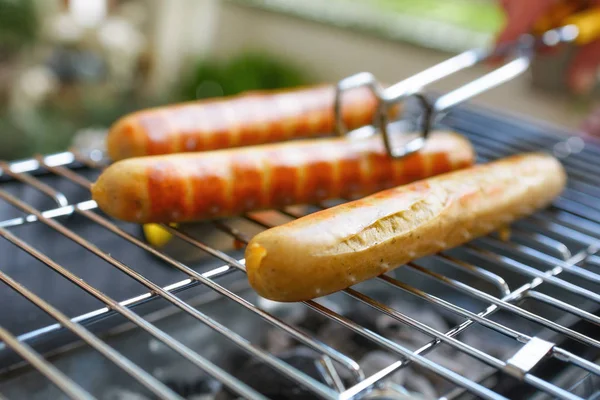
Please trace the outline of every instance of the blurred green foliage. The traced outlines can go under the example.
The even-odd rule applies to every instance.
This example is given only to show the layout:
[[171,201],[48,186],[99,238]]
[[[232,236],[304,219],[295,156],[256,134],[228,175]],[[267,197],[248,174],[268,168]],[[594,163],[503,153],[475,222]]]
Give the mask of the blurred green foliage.
[[28,157],[36,153],[52,153],[66,150],[71,143],[74,135],[81,129],[92,128],[104,129],[108,127],[121,116],[139,109],[161,105],[169,102],[170,100],[150,98],[139,99],[125,92],[121,96],[113,94],[104,96],[93,95],[94,87],[80,87],[80,95],[70,101],[49,101],[39,107],[17,116],[6,112],[0,112],[0,159],[9,160]]
[[[384,10],[400,14],[406,15],[443,22],[469,29],[475,31],[493,34],[499,30],[504,20],[504,16],[502,11],[498,5],[498,1],[484,0],[421,0],[417,1],[411,0],[365,0],[370,4]],[[356,0],[346,0],[349,1],[358,1]]]
[[212,61],[200,62],[191,75],[182,82],[182,100],[188,101],[205,98],[234,95],[246,91],[276,89],[299,86],[313,83],[310,75],[290,63],[269,55],[256,52],[248,52],[240,55],[226,62],[218,62]]
[[19,50],[21,46],[33,43],[37,37],[38,27],[38,23],[33,0],[0,0],[0,51],[15,51]]
[[63,151],[69,146],[74,135],[78,130],[86,128],[106,128],[123,115],[137,110],[166,104],[206,98],[231,95],[250,90],[276,89],[307,84],[311,81],[308,75],[289,63],[280,60],[273,56],[253,52],[242,54],[226,62],[200,62],[189,77],[183,80],[174,88],[173,93],[165,93],[159,98],[151,98],[131,92],[105,91],[92,84],[82,84],[70,88],[67,95],[61,95],[24,115],[14,116],[5,111],[0,110],[0,158],[9,160],[27,157],[35,153],[49,153]]

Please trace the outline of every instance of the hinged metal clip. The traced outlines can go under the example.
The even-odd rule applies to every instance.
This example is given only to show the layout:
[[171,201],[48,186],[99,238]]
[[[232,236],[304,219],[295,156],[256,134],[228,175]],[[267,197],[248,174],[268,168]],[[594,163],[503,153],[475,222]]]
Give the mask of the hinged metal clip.
[[[372,123],[371,134],[380,132],[388,154],[393,158],[400,158],[421,150],[431,130],[446,114],[452,107],[515,78],[523,73],[529,68],[536,46],[555,46],[559,44],[574,41],[578,36],[569,25],[548,31],[539,37],[524,35],[516,42],[502,46],[494,50],[469,50],[431,67],[385,89],[370,72],[362,72],[340,80],[336,86],[334,105],[336,134],[344,136],[349,133],[342,119],[342,94],[346,91],[362,87],[368,88],[377,99],[377,107]],[[495,56],[504,56],[509,59],[504,64],[479,78],[433,100],[429,100],[424,91],[428,85]],[[400,108],[399,117],[394,120],[391,111],[395,106]]]

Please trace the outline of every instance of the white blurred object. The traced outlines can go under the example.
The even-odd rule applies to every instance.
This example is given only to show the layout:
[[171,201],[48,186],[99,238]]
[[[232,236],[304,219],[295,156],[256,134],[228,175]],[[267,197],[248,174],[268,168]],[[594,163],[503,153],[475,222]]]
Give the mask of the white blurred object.
[[23,71],[13,88],[11,95],[10,107],[12,111],[18,113],[31,110],[35,108],[48,98],[58,87],[58,82],[57,78],[49,68],[42,66],[33,66]]
[[123,4],[119,7],[119,14],[134,24],[135,26],[140,27],[147,23],[148,17],[148,1],[130,1]]
[[152,44],[153,52],[151,84],[152,91],[158,94],[170,89],[174,83],[201,59],[208,54],[214,45],[214,39],[219,20],[221,1],[217,0],[181,0],[155,1],[152,16],[153,34],[154,40]]
[[107,0],[69,0],[69,12],[78,25],[88,28],[92,28],[98,26],[103,21],[107,14]]
[[97,39],[103,51],[110,70],[111,82],[120,87],[133,84],[136,72],[136,65],[141,54],[144,50],[146,43],[144,36],[136,26],[124,17],[118,16],[111,16],[102,23],[97,32]]
[[80,130],[76,133],[73,139],[71,146],[83,154],[95,161],[101,160],[106,151],[105,139],[108,131],[104,128],[92,127]]
[[98,31],[98,37],[101,44],[107,49],[124,53],[129,52],[137,52],[144,46],[144,36],[127,20],[125,18],[116,16],[117,17],[111,17],[104,22]]
[[57,15],[49,19],[47,28],[47,34],[51,40],[61,43],[74,43],[80,41],[84,35],[84,30],[82,26],[78,24],[75,18],[70,14],[57,14]]

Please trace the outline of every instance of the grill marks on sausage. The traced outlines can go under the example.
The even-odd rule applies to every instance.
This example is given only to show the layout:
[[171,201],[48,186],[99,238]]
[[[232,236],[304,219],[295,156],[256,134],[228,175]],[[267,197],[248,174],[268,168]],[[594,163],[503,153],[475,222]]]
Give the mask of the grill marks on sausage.
[[148,166],[147,174],[148,178],[147,186],[149,199],[151,199],[150,212],[152,216],[158,219],[167,221],[176,220],[181,217],[185,216],[185,212],[188,208],[187,203],[188,194],[187,189],[187,179],[181,179],[176,163],[161,160]]
[[113,157],[118,159],[131,156],[137,156],[147,154],[148,137],[144,132],[140,124],[140,120],[135,118],[128,118],[122,120],[117,123],[118,127],[119,136],[111,135],[107,136],[107,147],[113,149]]
[[306,130],[302,129],[300,123],[302,119],[295,118],[295,115],[301,115],[305,113],[305,105],[304,96],[291,96],[288,94],[283,94],[272,99],[272,115],[276,115],[280,118],[272,118],[270,122],[271,124],[271,128],[268,133],[273,132],[273,136],[269,135],[272,140],[282,139],[292,137],[295,133],[301,136],[306,135]]
[[424,158],[420,153],[414,153],[404,158],[402,179],[404,183],[410,182],[421,179],[426,176],[427,172],[425,163]]
[[144,112],[139,115],[139,123],[143,131],[145,131],[147,136],[146,147],[147,153],[150,155],[164,154],[172,151],[172,145],[174,137],[177,134],[170,130],[168,123],[169,115],[164,111],[155,111],[151,112]]
[[452,169],[452,163],[448,155],[443,153],[434,153],[431,162],[431,175],[436,175],[441,174],[448,171]]
[[188,166],[188,176],[190,180],[190,187],[193,194],[193,200],[191,206],[190,215],[206,218],[218,215],[228,210],[230,206],[231,194],[231,182],[230,178],[231,172],[231,167],[230,163],[216,157],[206,157],[208,158],[197,159]]
[[264,107],[260,106],[259,98],[255,95],[247,95],[236,100],[231,103],[232,109],[236,116],[239,129],[239,136],[237,144],[241,146],[256,143],[262,143],[266,141],[265,136],[268,130],[265,124],[266,117]]
[[371,191],[374,191],[394,186],[393,177],[394,168],[393,167],[394,162],[385,152],[375,152],[371,153],[367,153],[368,162],[370,175],[368,183],[373,186]]
[[338,174],[341,187],[341,193],[343,197],[352,197],[360,193],[362,184],[361,173],[361,162],[360,157],[356,154],[350,154],[339,161],[338,162],[339,173]]
[[313,203],[327,199],[368,194],[456,168],[450,160],[451,148],[459,146],[456,142],[446,149],[419,153],[397,160],[388,158],[380,138],[374,137],[369,139],[354,141],[339,139],[264,147],[260,149],[227,151],[194,155],[169,156],[159,157],[145,165],[147,181],[141,184],[147,188],[148,212],[144,211],[144,218],[154,221],[169,222],[210,218],[239,214],[251,210],[280,207],[284,205]]
[[266,163],[270,165],[270,184],[266,189],[267,204],[271,204],[275,207],[288,205],[294,202],[299,196],[298,192],[300,188],[299,170],[297,165],[303,165],[305,161],[302,152],[294,152],[294,158],[287,157],[279,151],[268,151],[266,154]]
[[[371,123],[374,115],[377,104],[376,100],[372,93],[366,88],[357,88],[357,89],[343,93],[342,96],[342,114],[345,124],[349,127],[357,127],[366,125]],[[332,125],[331,130],[333,130],[333,112],[332,115]]]
[[[307,158],[310,160],[304,167],[304,179],[302,184],[304,195],[301,200],[302,202],[313,203],[323,200],[331,195],[334,173],[333,163],[328,153],[329,146],[311,148]],[[308,149],[303,150],[308,152]]]
[[[276,92],[254,92],[227,99],[187,103],[137,112],[120,120],[111,131],[109,140],[116,145],[110,147],[111,155],[115,160],[135,156],[211,150],[232,147],[253,145],[303,137],[312,137],[333,132],[334,126],[334,89],[331,85],[313,88]],[[350,130],[370,123],[376,107],[376,99],[366,88],[357,88],[342,94],[342,113],[345,124]]]
[[231,166],[231,182],[233,183],[231,191],[232,200],[231,211],[235,213],[239,213],[251,210],[256,208],[262,206],[261,201],[263,197],[263,187],[262,183],[265,177],[261,170],[263,165],[262,157],[254,157],[251,152],[241,152],[233,155],[230,159]]
[[204,146],[203,137],[195,133],[199,130],[203,131],[207,128],[201,128],[206,125],[206,117],[201,107],[194,105],[185,105],[173,110],[173,115],[171,119],[171,126],[177,131],[179,139],[179,147],[181,151],[187,152],[196,151]]
[[206,116],[209,123],[208,129],[203,136],[205,140],[203,150],[212,150],[229,147],[230,143],[230,136],[229,123],[226,118],[227,114],[224,110],[224,105],[218,101],[217,103],[207,104],[203,105],[203,111]]

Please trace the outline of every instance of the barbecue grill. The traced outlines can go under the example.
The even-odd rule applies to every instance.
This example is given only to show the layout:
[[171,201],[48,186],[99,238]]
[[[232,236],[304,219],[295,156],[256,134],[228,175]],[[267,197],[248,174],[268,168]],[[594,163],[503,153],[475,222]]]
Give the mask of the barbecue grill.
[[600,392],[599,336],[600,230],[600,145],[582,140],[558,128],[468,105],[455,108],[446,115],[444,125],[467,136],[476,148],[479,163],[521,152],[536,150],[553,152],[564,164],[569,176],[567,190],[548,208],[514,224],[508,234],[493,234],[456,249],[414,261],[387,274],[332,295],[304,303],[279,304],[258,297],[248,286],[244,272],[242,244],[258,231],[330,204],[253,213],[238,218],[177,226],[165,226],[174,238],[164,249],[153,248],[143,240],[139,226],[108,219],[90,198],[89,185],[105,165],[102,151],[71,151],[0,165],[0,263],[0,399],[97,398],[142,399],[219,398],[288,398],[369,399],[431,398],[595,398]]

